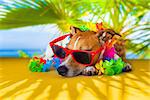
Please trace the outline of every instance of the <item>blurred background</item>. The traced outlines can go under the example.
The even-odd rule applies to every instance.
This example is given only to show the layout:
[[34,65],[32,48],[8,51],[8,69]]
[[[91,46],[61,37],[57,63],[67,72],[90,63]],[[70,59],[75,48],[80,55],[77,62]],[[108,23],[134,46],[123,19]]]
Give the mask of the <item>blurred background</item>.
[[49,42],[53,39],[61,35],[65,34],[69,32],[70,25],[79,27],[84,25],[92,30],[96,31],[95,23],[103,22],[104,28],[111,28],[122,35],[122,38],[127,39],[126,45],[127,51],[126,57],[129,59],[150,59],[150,0],[0,0],[0,57],[30,57],[44,53],[47,47]]

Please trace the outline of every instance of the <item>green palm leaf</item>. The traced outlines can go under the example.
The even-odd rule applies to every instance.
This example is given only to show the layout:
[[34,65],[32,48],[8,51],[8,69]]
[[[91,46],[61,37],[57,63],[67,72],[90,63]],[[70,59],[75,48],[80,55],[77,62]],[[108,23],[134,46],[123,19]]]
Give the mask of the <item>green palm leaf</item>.
[[56,24],[62,28],[67,24],[79,24],[78,21],[83,22],[78,19],[84,12],[85,11],[80,12],[81,9],[76,5],[80,4],[78,2],[76,3],[71,2],[71,0],[33,0],[24,0],[20,1],[14,0],[14,3],[10,5],[5,5],[4,8],[6,10],[2,11],[1,12],[0,16],[2,16],[2,18],[0,20],[0,29],[7,29],[20,27],[37,25],[48,24]]
[[[130,45],[126,47],[134,53],[142,55],[146,55],[147,54],[150,47],[149,46],[149,39],[147,39],[150,35],[145,33],[150,32],[150,22],[146,21],[144,24],[140,23],[148,12],[149,12],[150,8],[150,1],[148,0],[115,0],[77,0],[25,0],[11,0],[14,2],[11,4],[6,4],[0,5],[4,8],[0,10],[0,29],[8,29],[36,25],[55,24],[64,32],[68,31],[70,25],[80,26],[83,24],[95,23],[98,21],[103,21],[104,25],[104,27],[114,29],[116,32],[121,33],[124,39],[138,31],[140,35],[138,36],[135,34],[134,38],[131,38],[127,45]],[[140,40],[140,43],[135,43],[136,40]],[[85,20],[84,16],[88,18]],[[142,57],[144,56],[139,56]]]

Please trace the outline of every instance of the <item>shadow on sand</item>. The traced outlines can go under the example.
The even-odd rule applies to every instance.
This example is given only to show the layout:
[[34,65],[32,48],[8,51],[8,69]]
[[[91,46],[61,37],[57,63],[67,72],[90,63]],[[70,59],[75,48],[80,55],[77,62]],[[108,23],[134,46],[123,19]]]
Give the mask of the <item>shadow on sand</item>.
[[150,94],[150,87],[149,89],[150,81],[150,69],[148,65],[150,64],[150,61],[145,61],[135,60],[129,61],[132,63],[133,67],[134,68],[132,72],[128,73],[123,73],[119,75],[113,76],[91,76],[93,77],[80,76],[69,78],[62,77],[58,75],[56,71],[52,71],[44,73],[33,73],[29,71],[27,67],[28,61],[28,59],[10,59],[6,58],[4,59],[0,59],[0,98],[5,99],[14,99],[25,100],[23,99],[33,100],[33,98],[37,100],[53,100],[57,99],[64,100],[69,99],[74,100],[78,99],[95,100],[116,100],[120,99],[122,100],[131,99],[135,96],[137,100],[141,100],[141,99],[145,100],[149,98]]

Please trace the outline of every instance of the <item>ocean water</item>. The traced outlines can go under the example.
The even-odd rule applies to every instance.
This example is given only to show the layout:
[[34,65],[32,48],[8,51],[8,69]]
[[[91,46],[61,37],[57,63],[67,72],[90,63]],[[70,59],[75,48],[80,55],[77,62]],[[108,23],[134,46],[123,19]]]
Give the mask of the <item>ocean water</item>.
[[30,57],[34,56],[35,55],[42,55],[45,50],[41,50],[37,49],[33,50],[34,49],[29,50],[31,49],[24,49],[20,50],[0,50],[0,57],[23,57],[20,55],[24,55],[24,54]]
[[[30,57],[31,58],[33,56],[40,55],[44,55],[42,54],[46,51],[43,49],[44,50],[36,49],[24,49],[18,50],[19,49],[15,50],[0,50],[0,57],[14,57],[18,58],[19,57],[23,57],[22,54],[24,55],[24,54]],[[130,52],[127,52],[126,56],[128,60],[129,59],[138,59],[138,55],[134,54]]]

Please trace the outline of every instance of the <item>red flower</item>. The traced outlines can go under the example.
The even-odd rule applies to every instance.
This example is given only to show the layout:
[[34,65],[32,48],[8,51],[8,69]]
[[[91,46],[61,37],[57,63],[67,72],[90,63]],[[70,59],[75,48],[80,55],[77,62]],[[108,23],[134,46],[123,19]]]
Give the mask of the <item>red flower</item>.
[[38,59],[38,57],[34,57],[34,59]]
[[46,64],[46,60],[45,60],[42,58],[40,58],[40,63],[42,63]]

